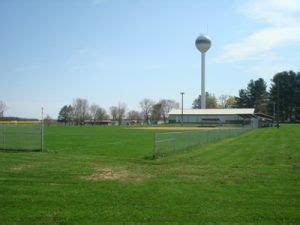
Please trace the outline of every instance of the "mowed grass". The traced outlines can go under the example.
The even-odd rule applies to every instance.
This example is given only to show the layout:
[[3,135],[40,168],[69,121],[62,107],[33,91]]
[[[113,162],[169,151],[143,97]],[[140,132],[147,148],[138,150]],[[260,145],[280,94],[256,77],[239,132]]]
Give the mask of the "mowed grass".
[[0,224],[94,224],[128,222],[136,223],[211,224],[300,224],[300,125],[283,125],[280,129],[272,128],[258,129],[230,138],[155,160],[151,160],[153,135],[156,130],[140,130],[115,127],[87,127],[51,126],[46,128],[45,141],[45,152],[14,152],[0,151]]

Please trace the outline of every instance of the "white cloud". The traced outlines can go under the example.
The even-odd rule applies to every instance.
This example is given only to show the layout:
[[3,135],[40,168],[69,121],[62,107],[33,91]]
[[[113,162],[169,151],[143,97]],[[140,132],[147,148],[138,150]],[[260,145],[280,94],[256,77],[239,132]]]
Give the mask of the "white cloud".
[[223,47],[221,51],[213,61],[217,63],[228,62],[233,62],[245,60],[254,60],[261,59],[263,54],[267,54],[277,48],[291,44],[300,44],[300,0],[267,0],[263,1],[259,0],[251,1],[241,7],[241,12],[246,16],[254,21],[261,23],[266,26],[266,27],[256,31],[239,41],[234,43],[231,43]]
[[273,26],[280,26],[284,25],[293,26],[299,24],[299,17],[296,16],[300,11],[300,0],[266,0],[262,1],[254,0],[256,1],[251,1],[244,5],[241,10],[246,16],[257,21],[269,24]]

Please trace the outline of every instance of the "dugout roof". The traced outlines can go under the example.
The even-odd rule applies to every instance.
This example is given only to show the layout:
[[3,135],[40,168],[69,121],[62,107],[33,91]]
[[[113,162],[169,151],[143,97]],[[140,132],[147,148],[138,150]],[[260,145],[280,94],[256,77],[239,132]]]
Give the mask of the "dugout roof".
[[[183,112],[184,115],[254,115],[254,108],[230,108],[226,109],[184,109]],[[180,115],[182,114],[182,110],[180,109],[174,109],[169,112],[169,115]]]

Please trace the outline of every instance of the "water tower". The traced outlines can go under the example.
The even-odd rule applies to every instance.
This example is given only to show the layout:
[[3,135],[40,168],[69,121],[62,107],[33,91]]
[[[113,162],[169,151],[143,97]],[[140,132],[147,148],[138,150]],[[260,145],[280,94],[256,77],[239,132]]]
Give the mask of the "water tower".
[[196,39],[195,44],[197,48],[201,53],[201,109],[205,109],[206,107],[206,101],[205,82],[205,53],[211,46],[211,42],[210,38],[206,35],[201,35]]

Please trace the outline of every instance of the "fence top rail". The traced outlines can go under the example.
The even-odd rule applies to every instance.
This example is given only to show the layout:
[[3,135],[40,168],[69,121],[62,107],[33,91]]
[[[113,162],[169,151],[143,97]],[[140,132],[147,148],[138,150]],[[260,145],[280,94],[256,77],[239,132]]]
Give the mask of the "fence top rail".
[[167,142],[173,141],[177,139],[174,138],[170,138],[168,139],[160,140],[156,140],[156,143]]
[[3,134],[40,134],[40,132],[38,131],[30,131],[32,132],[26,131],[0,131],[2,135]]
[[241,127],[237,128],[232,128],[216,129],[211,130],[213,129],[205,130],[206,129],[197,130],[193,130],[179,131],[171,132],[173,131],[167,132],[157,132],[154,134],[159,135],[164,135],[175,134],[192,133],[199,133],[197,132],[201,133],[210,132],[221,131],[238,130],[245,130],[249,128],[250,127]]

